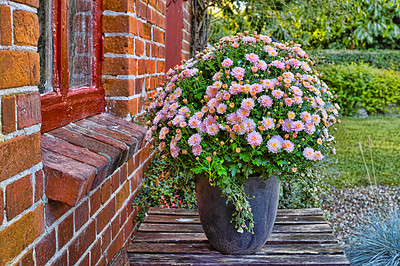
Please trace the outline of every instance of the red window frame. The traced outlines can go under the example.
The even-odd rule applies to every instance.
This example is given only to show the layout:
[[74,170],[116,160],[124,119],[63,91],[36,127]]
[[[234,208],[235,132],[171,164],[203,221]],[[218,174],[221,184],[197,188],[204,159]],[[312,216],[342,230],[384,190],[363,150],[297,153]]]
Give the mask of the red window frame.
[[102,39],[102,30],[101,19],[102,11],[101,0],[93,0],[93,44],[92,67],[92,86],[79,88],[70,90],[69,85],[69,55],[68,18],[69,12],[68,10],[69,0],[53,0],[52,12],[53,14],[53,24],[52,22],[53,36],[54,67],[53,76],[53,83],[54,91],[41,95],[42,132],[45,132],[91,115],[103,112],[105,108],[104,90],[101,86],[101,62],[103,58]]

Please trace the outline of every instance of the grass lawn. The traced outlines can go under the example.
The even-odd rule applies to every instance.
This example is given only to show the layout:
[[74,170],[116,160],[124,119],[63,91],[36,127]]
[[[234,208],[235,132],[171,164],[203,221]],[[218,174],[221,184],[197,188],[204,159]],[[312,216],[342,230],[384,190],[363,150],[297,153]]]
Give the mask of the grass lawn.
[[[339,187],[344,185],[349,186],[355,186],[368,185],[369,183],[366,170],[359,145],[361,143],[365,159],[372,182],[374,185],[374,170],[376,179],[378,185],[383,185],[400,186],[400,116],[395,117],[391,116],[376,116],[378,117],[358,118],[343,118],[341,124],[338,124],[338,131],[336,135],[336,142],[335,146],[337,151],[335,158],[337,160],[337,164],[327,168],[328,173],[333,174],[335,179],[334,184]],[[368,137],[372,142],[371,149],[369,144]],[[371,154],[372,154],[373,163],[374,167],[372,167]]]

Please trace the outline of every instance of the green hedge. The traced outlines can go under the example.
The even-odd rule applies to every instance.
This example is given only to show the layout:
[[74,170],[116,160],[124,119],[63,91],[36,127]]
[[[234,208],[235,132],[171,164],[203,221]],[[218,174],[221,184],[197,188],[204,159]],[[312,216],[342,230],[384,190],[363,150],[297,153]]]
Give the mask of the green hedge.
[[376,50],[372,51],[362,50],[322,50],[318,51],[312,51],[308,53],[313,56],[318,64],[324,63],[345,64],[349,64],[352,62],[359,64],[363,62],[377,68],[390,69],[400,71],[400,50]]
[[362,63],[359,65],[353,63],[349,65],[320,65],[319,70],[324,76],[322,78],[338,97],[337,102],[342,108],[341,113],[344,115],[352,115],[356,114],[358,109],[363,108],[367,110],[369,114],[387,113],[388,109],[394,107],[398,112],[400,109],[400,72],[389,70],[378,69]]

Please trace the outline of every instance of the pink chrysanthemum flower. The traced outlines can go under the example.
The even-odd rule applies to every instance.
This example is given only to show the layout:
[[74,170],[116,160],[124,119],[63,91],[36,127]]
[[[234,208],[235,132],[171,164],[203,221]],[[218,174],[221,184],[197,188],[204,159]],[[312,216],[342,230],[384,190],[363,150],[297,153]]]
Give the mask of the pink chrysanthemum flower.
[[278,55],[279,54],[275,51],[269,51],[268,54],[270,57],[274,57]]
[[292,66],[297,68],[298,67],[299,67],[301,63],[300,62],[299,60],[295,59],[289,59],[287,63]]
[[200,119],[203,117],[204,113],[202,112],[197,112],[193,115],[197,118]]
[[170,105],[170,110],[175,110],[181,105],[179,103],[175,102]]
[[304,123],[300,121],[294,121],[292,124],[292,129],[296,132],[298,132],[304,130]]
[[192,147],[192,153],[196,156],[200,156],[202,151],[202,147],[199,145],[195,145],[197,146]]
[[189,120],[189,127],[195,129],[199,128],[199,127],[201,123],[201,122],[198,118],[194,117],[191,117]]
[[274,153],[278,153],[282,148],[282,138],[279,136],[273,136],[267,143],[267,147],[269,152]]
[[305,125],[305,129],[304,129],[306,133],[310,134],[310,135],[314,133],[316,130],[315,125],[312,123],[306,123]]
[[237,131],[239,135],[243,135],[247,132],[246,129],[245,124],[242,122],[243,123],[239,124],[239,127]]
[[174,159],[175,158],[179,156],[180,148],[177,146],[170,146],[170,149],[171,155]]
[[231,66],[233,63],[233,61],[229,58],[226,59],[221,63],[222,67],[226,68]]
[[314,160],[322,160],[324,157],[320,151],[315,151],[314,154]]
[[320,106],[324,106],[325,104],[325,103],[318,95],[316,98],[317,105],[318,103]]
[[263,117],[262,124],[265,128],[266,130],[271,129],[275,127],[275,124],[272,118],[270,117],[266,117],[268,118]]
[[293,129],[293,121],[289,119],[285,119],[283,124],[282,125],[282,130],[286,132],[291,132]]
[[309,113],[305,111],[300,114],[300,115],[303,121],[305,122],[309,122],[311,120],[311,116],[310,113]]
[[240,92],[241,85],[239,84],[232,84],[229,89],[229,93],[232,93],[230,94],[235,95]]
[[264,52],[268,52],[267,53],[271,51],[276,51],[275,48],[271,47],[273,46],[267,45],[263,47]]
[[241,103],[241,107],[245,109],[250,111],[252,108],[253,110],[253,108],[255,104],[254,105],[254,100],[251,98],[245,98],[247,99],[243,99]]
[[299,104],[303,103],[303,99],[299,96],[295,96],[293,99],[294,103]]
[[289,140],[284,140],[283,142],[284,150],[289,153],[293,152],[294,148],[294,146],[293,142],[292,142]]
[[278,89],[276,89],[272,91],[272,96],[276,98],[277,99],[279,99],[283,97],[284,93],[284,92]]
[[156,116],[153,121],[153,124],[155,125],[159,124],[158,123],[161,119],[162,118],[161,115],[156,115]]
[[219,128],[217,124],[210,124],[212,125],[207,125],[207,134],[212,135],[210,136],[214,136],[219,132]]
[[286,84],[289,84],[293,81],[291,79],[287,78],[286,78],[282,81]]
[[237,116],[242,119],[244,119],[250,114],[249,110],[242,108],[241,108],[237,110]]
[[234,77],[240,81],[241,80],[243,80],[245,73],[245,69],[241,67],[237,67],[233,68],[233,69],[231,73]]
[[179,114],[184,115],[189,112],[190,112],[190,109],[186,106],[185,106],[181,108],[180,107]]
[[312,116],[312,122],[317,125],[320,123],[320,119],[319,115],[315,114],[313,115]]
[[233,125],[234,124],[238,123],[239,119],[236,113],[229,113],[228,115],[227,113],[227,117],[226,115],[228,123]]
[[211,108],[211,107],[215,107],[214,108],[219,105],[219,103],[217,99],[216,98],[212,98],[207,104],[207,106]]
[[221,77],[221,75],[222,77],[221,72],[216,72],[218,73],[215,73],[212,79],[214,80],[212,81],[218,81]]
[[252,87],[252,89],[250,89],[256,93],[261,93],[263,90],[263,88],[261,84],[254,84],[250,87]]
[[168,134],[169,132],[169,128],[167,127],[163,127],[162,129],[161,127],[160,134]]
[[261,134],[255,131],[253,131],[247,135],[247,140],[248,144],[252,146],[253,147],[259,146],[262,142],[263,140]]
[[310,105],[315,108],[318,106],[316,100],[312,97],[310,98],[309,99]]
[[165,142],[161,142],[158,147],[158,149],[160,152],[163,151],[166,145],[166,143]]
[[291,112],[288,112],[287,116],[288,114],[288,119],[293,120],[296,115],[294,112],[290,111]]
[[180,123],[185,121],[185,117],[182,115],[178,115],[172,120],[172,124],[175,126],[178,126]]
[[192,146],[200,145],[201,141],[201,135],[197,133],[193,135],[188,139],[188,142],[189,146],[194,147]]
[[291,92],[296,96],[302,96],[303,94],[303,92],[299,87],[295,86],[291,86]]
[[208,115],[204,120],[203,122],[206,126],[214,124],[216,121],[211,115]]
[[282,62],[278,60],[276,60],[272,62],[271,65],[277,67],[275,68],[283,69],[281,70],[285,69],[285,64]]
[[258,61],[256,65],[258,68],[259,69],[264,71],[267,70],[268,66],[266,62],[263,60],[259,60],[261,61]]
[[311,69],[308,65],[307,63],[303,62],[301,65],[301,67],[303,70],[309,72],[307,71],[311,71]]
[[216,87],[212,86],[208,86],[206,90],[206,92],[207,96],[211,98],[213,97],[217,94],[218,90]]
[[285,103],[287,106],[291,106],[293,104],[293,100],[290,98],[285,98]]
[[252,63],[256,63],[259,59],[258,55],[257,55],[253,53],[249,53],[251,54],[246,54],[245,57],[245,59],[251,62]]
[[226,112],[227,106],[227,105],[222,103],[218,105],[217,109],[216,109],[219,114],[224,114]]
[[310,147],[308,147],[304,149],[303,154],[304,157],[309,160],[314,160],[314,150]]
[[217,89],[220,89],[222,87],[223,83],[221,81],[218,81],[214,82],[213,86]]
[[244,125],[244,129],[247,133],[248,132],[255,131],[253,130],[257,127],[256,126],[255,122],[251,119],[248,118],[244,120],[242,124]]
[[273,86],[275,85],[273,84],[272,80],[266,79],[268,80],[264,80],[262,83],[263,87],[267,89],[268,89]]
[[146,133],[145,138],[146,141],[148,141],[152,138],[152,134],[153,134],[152,130],[148,130]]

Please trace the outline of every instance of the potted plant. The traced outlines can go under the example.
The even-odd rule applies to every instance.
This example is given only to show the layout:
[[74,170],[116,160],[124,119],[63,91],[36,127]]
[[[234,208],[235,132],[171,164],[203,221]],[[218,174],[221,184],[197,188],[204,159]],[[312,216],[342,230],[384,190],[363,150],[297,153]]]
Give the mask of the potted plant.
[[255,252],[264,245],[272,230],[279,198],[279,181],[283,178],[290,178],[297,175],[304,176],[304,171],[323,158],[331,148],[333,126],[337,121],[339,105],[333,103],[334,97],[327,86],[320,79],[320,74],[313,68],[313,63],[298,44],[273,42],[269,36],[245,33],[222,38],[219,42],[199,53],[195,57],[167,72],[165,82],[157,91],[148,109],[148,125],[147,140],[153,139],[161,158],[178,170],[184,180],[195,181],[199,212],[203,228],[212,245],[224,254],[246,254]]

